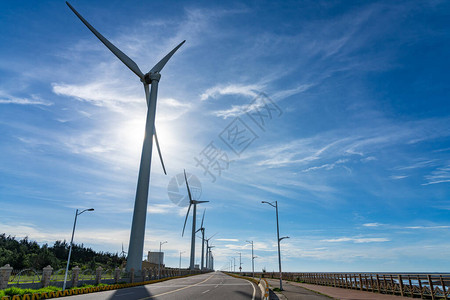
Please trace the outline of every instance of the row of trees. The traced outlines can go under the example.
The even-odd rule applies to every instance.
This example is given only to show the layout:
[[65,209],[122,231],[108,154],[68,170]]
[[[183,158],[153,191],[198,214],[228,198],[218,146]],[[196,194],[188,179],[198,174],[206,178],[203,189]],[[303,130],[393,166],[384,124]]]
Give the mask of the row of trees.
[[[49,247],[47,243],[40,246],[37,242],[28,240],[28,237],[18,240],[14,237],[3,234],[0,234],[0,266],[8,264],[15,269],[23,269],[28,268],[41,269],[49,264],[55,269],[63,268],[66,266],[70,244],[65,241],[56,241],[53,246]],[[99,266],[106,268],[114,268],[122,265],[126,258],[118,256],[118,253],[100,252],[96,252],[90,248],[86,248],[83,244],[79,245],[74,244],[72,250],[70,268],[77,266],[83,269],[94,269]]]

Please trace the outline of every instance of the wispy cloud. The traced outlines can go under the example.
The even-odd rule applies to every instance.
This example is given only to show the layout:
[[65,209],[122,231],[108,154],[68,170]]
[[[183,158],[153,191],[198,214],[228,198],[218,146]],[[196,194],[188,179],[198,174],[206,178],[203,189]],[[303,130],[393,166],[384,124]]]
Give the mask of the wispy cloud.
[[231,84],[227,85],[218,85],[208,89],[200,95],[200,99],[203,101],[210,99],[214,99],[220,96],[225,95],[240,95],[249,97],[253,97],[257,96],[258,92],[264,88],[264,86],[256,84],[247,85],[239,84]]
[[329,239],[325,239],[321,241],[326,242],[334,243],[341,242],[345,242],[364,243],[385,242],[389,242],[391,240],[387,238],[359,238],[341,237],[343,238]]
[[431,172],[431,174],[424,176],[427,181],[426,183],[423,183],[423,185],[429,185],[450,182],[450,165],[446,165],[448,166],[441,167]]
[[343,164],[349,161],[349,159],[340,159],[335,162],[330,164],[326,164],[319,166],[311,167],[301,171],[304,172],[308,172],[317,170],[324,169],[328,171],[333,169],[338,165]]
[[406,175],[391,175],[390,178],[396,180],[403,179],[409,177]]
[[384,225],[380,223],[376,223],[376,222],[374,223],[366,223],[362,225],[365,227],[378,227]]
[[46,101],[37,96],[33,95],[32,94],[31,98],[20,98],[8,96],[3,98],[0,95],[0,104],[8,104],[27,105],[37,105],[50,106],[54,104],[51,102]]
[[404,227],[407,229],[446,229],[450,228],[450,226],[444,225],[441,225],[437,226],[412,226]]
[[239,239],[232,239],[222,238],[218,238],[220,239],[216,239],[216,241],[226,241],[235,242],[239,242]]

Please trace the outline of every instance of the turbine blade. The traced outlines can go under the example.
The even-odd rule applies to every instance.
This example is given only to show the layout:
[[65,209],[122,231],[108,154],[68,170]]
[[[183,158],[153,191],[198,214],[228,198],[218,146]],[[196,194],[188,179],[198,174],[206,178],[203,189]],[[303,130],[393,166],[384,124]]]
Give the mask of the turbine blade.
[[205,214],[206,209],[204,209],[202,220],[200,228],[203,228],[203,225]]
[[196,204],[204,203],[208,203],[210,201],[198,201],[194,200]]
[[90,30],[114,55],[118,58],[132,71],[139,77],[143,80],[144,75],[139,68],[135,62],[115,46],[110,42],[102,35],[82,17],[71,5],[71,4],[66,1],[66,3],[69,7],[77,16]]
[[190,190],[188,183],[186,173],[184,169],[184,175],[187,188],[189,198],[190,202],[190,204],[193,202]]
[[172,56],[185,42],[185,40],[182,42],[177,46],[162,59],[151,69],[149,73],[159,73],[163,68],[168,61]]
[[190,202],[188,209],[185,220],[183,229],[182,233],[182,237],[184,236],[184,232],[188,217],[191,206],[191,204]]
[[154,136],[157,148],[157,149],[161,163],[163,170],[165,175],[167,175],[166,169],[164,163],[162,156],[161,151],[158,140],[155,127],[154,128]]

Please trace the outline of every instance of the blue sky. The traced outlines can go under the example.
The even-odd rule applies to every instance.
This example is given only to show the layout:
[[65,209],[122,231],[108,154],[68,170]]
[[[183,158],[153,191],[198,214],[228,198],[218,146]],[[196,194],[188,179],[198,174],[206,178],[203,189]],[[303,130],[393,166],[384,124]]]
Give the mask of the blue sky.
[[[450,69],[450,5],[444,1],[284,1],[220,2],[128,1],[74,1],[70,3],[99,31],[136,62],[144,73],[182,40],[186,42],[163,69],[160,83],[156,125],[169,176],[165,176],[154,152],[144,251],[157,250],[161,241],[169,241],[164,246],[168,266],[177,266],[179,251],[183,251],[183,267],[188,265],[190,227],[183,239],[181,233],[186,209],[170,202],[167,191],[169,180],[184,170],[197,176],[203,185],[200,200],[211,201],[198,209],[206,208],[206,236],[214,235],[216,267],[221,268],[241,251],[244,269],[250,270],[250,247],[245,240],[255,240],[256,269],[277,270],[275,210],[260,201],[279,201],[280,235],[292,237],[282,242],[284,271],[373,271],[444,272],[449,270],[450,162],[450,113],[448,104]],[[70,238],[75,209],[94,207],[96,211],[80,216],[74,240],[98,250],[120,253],[122,242],[127,249],[146,112],[143,88],[137,77],[112,55],[61,1],[2,1],[0,5],[0,200],[0,231],[44,243]],[[213,147],[220,151],[210,165],[209,174],[196,163]],[[247,128],[239,144],[229,138],[233,128]],[[267,115],[258,120],[257,112]]]

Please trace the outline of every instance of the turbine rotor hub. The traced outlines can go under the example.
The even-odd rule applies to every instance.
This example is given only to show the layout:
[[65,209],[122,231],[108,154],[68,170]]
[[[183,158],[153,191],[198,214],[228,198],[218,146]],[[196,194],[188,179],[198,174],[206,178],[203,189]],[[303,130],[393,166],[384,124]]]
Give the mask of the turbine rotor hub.
[[160,73],[158,72],[152,73],[150,72],[144,75],[144,82],[147,84],[151,84],[153,80],[159,81],[161,77]]

